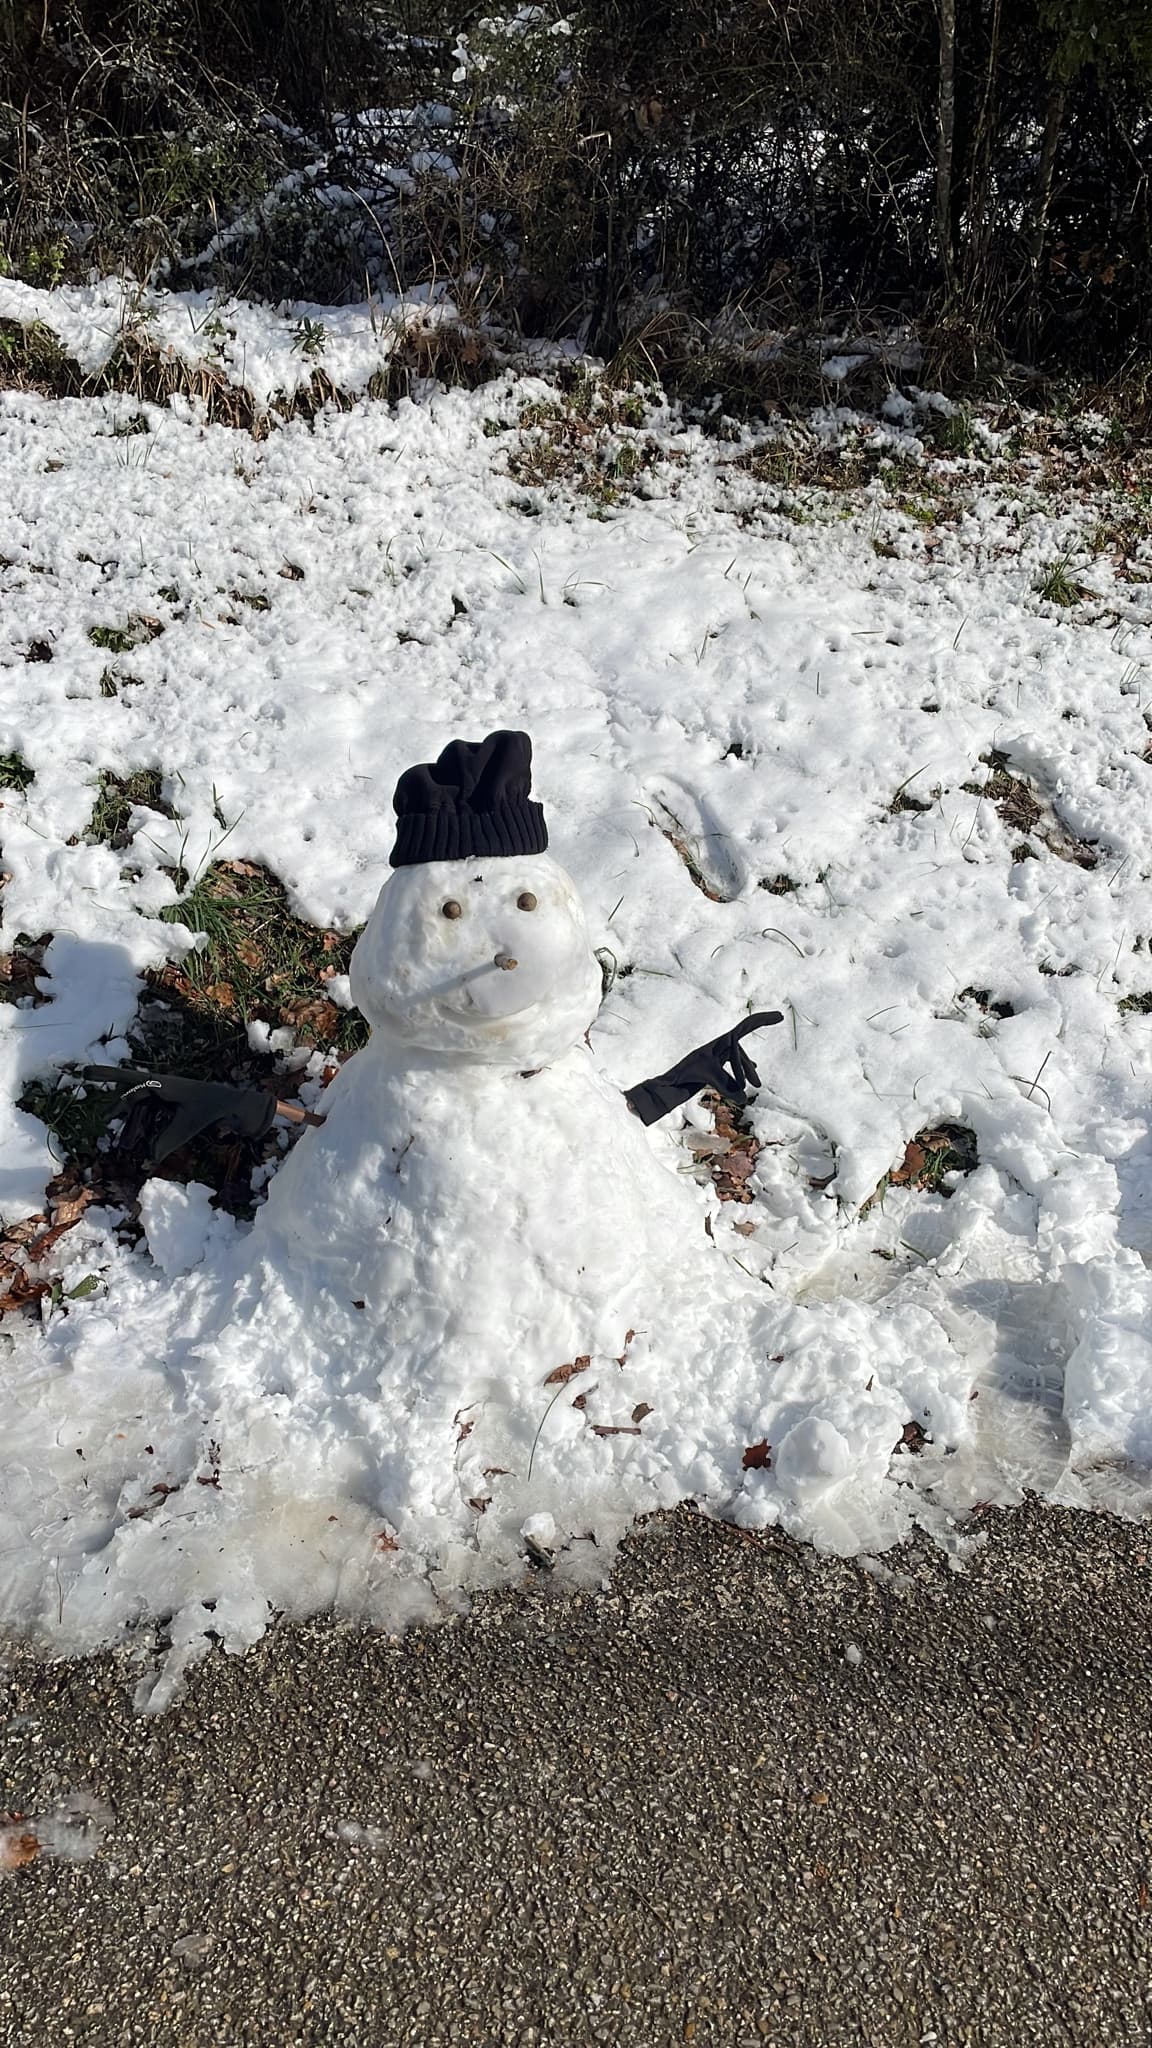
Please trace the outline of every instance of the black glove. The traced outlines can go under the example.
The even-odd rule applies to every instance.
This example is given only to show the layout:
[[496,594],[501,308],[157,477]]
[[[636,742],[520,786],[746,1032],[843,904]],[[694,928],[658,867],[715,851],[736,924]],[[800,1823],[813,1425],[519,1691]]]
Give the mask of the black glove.
[[215,1123],[225,1124],[240,1137],[256,1141],[270,1129],[277,1112],[276,1096],[260,1088],[245,1088],[119,1066],[87,1066],[80,1071],[84,1081],[111,1084],[119,1090],[113,1113],[151,1104],[175,1105],[175,1112],[156,1138],[148,1166],[154,1166]]
[[740,1108],[749,1100],[748,1090],[759,1087],[759,1074],[739,1042],[749,1033],[784,1021],[782,1013],[774,1011],[752,1014],[733,1030],[694,1050],[669,1071],[624,1091],[627,1104],[646,1126],[654,1123],[703,1090],[710,1088]]

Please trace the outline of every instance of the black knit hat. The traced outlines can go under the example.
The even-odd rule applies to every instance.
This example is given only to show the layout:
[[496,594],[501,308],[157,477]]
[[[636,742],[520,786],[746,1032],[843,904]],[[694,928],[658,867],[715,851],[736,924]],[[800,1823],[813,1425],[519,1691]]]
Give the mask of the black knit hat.
[[433,861],[544,853],[549,842],[542,807],[530,798],[532,742],[524,732],[498,731],[477,744],[454,739],[434,763],[417,765],[401,775],[393,798],[398,820],[397,840],[389,861],[393,868]]

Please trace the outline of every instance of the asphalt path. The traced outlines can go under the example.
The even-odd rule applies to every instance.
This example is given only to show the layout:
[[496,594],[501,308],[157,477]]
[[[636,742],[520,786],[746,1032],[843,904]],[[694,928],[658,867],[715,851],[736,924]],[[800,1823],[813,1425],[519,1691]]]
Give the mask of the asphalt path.
[[42,1853],[0,1879],[0,2041],[4,2048],[240,2048],[395,2048],[476,2044],[832,2048],[1145,2048],[1152,2035],[1152,1535],[1146,1525],[1029,1506],[983,1517],[988,1541],[960,1571],[925,1543],[866,1567],[678,1513],[652,1522],[623,1547],[607,1592],[563,1594],[543,1572],[454,1621],[395,1640],[330,1621],[275,1629],[245,1658],[213,1657],[193,1674],[187,1696],[159,1720],[133,1714],[134,1671],[112,1657],[46,1666],[13,1645],[0,1654],[0,1806],[33,1819],[87,1798],[95,1821],[86,1862]]

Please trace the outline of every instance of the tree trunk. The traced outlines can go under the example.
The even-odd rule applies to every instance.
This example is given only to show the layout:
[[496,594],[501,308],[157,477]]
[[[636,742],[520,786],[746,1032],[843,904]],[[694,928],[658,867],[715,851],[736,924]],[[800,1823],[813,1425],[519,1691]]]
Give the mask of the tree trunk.
[[1002,0],[993,0],[988,57],[984,88],[972,146],[972,186],[966,241],[969,275],[966,282],[974,284],[987,263],[992,219],[993,141],[997,126],[996,92],[1000,37]]
[[947,286],[951,289],[953,268],[952,199],[955,105],[956,0],[938,0],[940,39],[936,181],[936,234],[938,254]]
[[1066,87],[1060,83],[1053,83],[1049,89],[1041,151],[1034,183],[1027,239],[1027,249],[1034,277],[1039,266],[1045,242],[1054,178],[1055,161],[1063,125],[1066,103]]

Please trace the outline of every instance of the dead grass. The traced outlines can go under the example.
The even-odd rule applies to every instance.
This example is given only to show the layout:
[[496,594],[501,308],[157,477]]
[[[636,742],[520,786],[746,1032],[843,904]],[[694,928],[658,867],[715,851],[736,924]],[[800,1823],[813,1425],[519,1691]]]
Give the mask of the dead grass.
[[718,903],[726,900],[723,893],[703,870],[692,842],[679,818],[657,799],[660,816],[653,815],[653,821],[663,836],[676,852],[694,885],[709,901]]
[[[967,782],[961,785],[966,792],[991,801],[1009,830],[1038,837],[1046,848],[1058,858],[1092,871],[1099,865],[1100,855],[1096,848],[1070,831],[1050,805],[1040,801],[1032,787],[1024,778],[1010,771],[1007,756],[995,749],[980,757],[982,764],[988,767],[989,775],[986,783]],[[1013,848],[1013,859],[1036,857],[1026,841]]]
[[1027,834],[1034,830],[1043,816],[1043,809],[1026,781],[1009,770],[1007,756],[994,750],[979,758],[990,771],[985,783],[967,782],[961,785],[964,791],[986,799],[993,804],[1005,825],[1011,829]]
[[[53,398],[128,393],[139,402],[168,406],[175,397],[196,402],[210,423],[228,426],[262,440],[274,426],[293,418],[311,419],[326,408],[349,411],[362,394],[344,392],[319,364],[294,394],[277,393],[268,407],[257,403],[251,393],[231,382],[223,366],[203,357],[193,361],[155,340],[144,328],[123,330],[105,367],[87,376],[45,324],[0,321],[0,388],[28,390]],[[414,385],[426,379],[472,388],[500,368],[487,337],[461,324],[443,323],[426,327],[410,325],[395,340],[386,360],[368,383],[367,397],[393,402],[410,393]],[[120,436],[147,430],[147,420],[135,415],[114,430]]]

